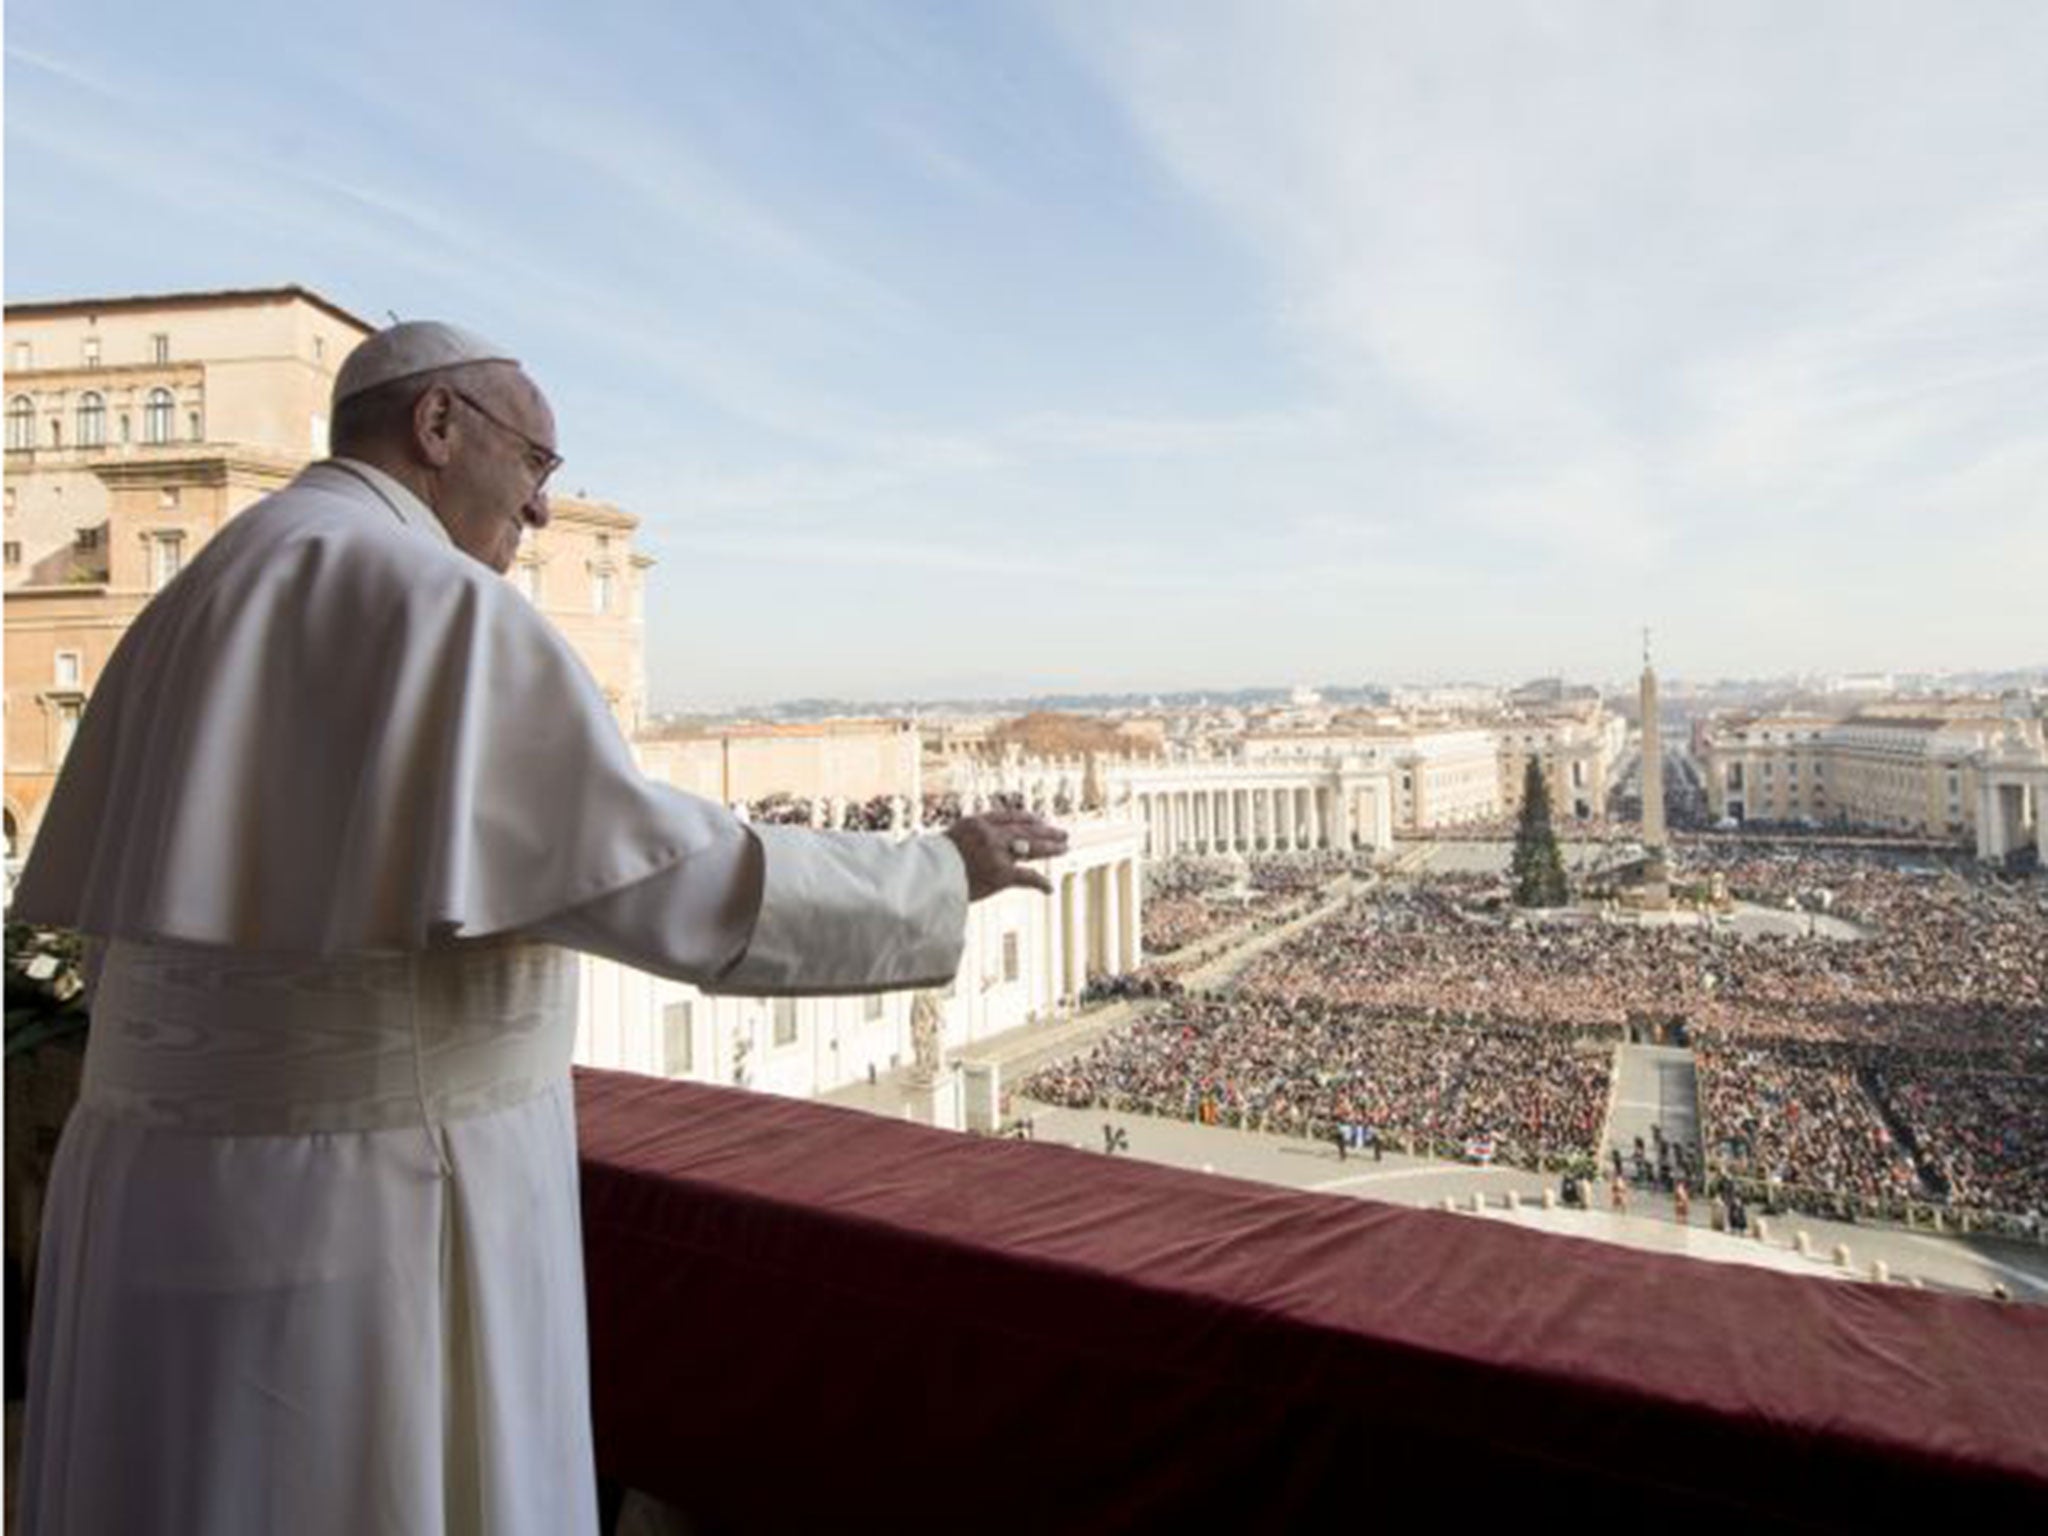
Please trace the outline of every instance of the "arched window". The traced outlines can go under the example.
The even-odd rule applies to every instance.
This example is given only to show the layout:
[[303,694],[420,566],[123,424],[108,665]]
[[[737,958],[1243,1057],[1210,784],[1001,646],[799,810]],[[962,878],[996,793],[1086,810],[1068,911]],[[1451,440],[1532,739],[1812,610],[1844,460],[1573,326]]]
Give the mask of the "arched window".
[[174,404],[171,392],[161,387],[150,391],[146,399],[144,427],[144,442],[151,444],[162,444],[171,442]]
[[7,409],[7,431],[6,444],[9,449],[26,449],[33,446],[33,401],[28,395],[17,395],[10,399]]
[[84,448],[103,446],[105,441],[105,424],[106,418],[104,397],[96,392],[86,392],[80,396],[77,408],[76,435],[77,446]]

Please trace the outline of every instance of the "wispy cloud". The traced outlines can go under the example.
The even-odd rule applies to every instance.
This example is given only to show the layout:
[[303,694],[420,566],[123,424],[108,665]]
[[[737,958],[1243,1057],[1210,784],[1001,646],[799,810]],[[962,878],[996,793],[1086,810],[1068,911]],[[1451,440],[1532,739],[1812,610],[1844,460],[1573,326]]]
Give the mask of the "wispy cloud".
[[[2048,104],[2048,12],[2027,0],[1878,8],[1854,0],[1649,7],[1583,3],[1277,5],[1221,0],[699,8],[685,25],[655,0],[603,0],[562,21],[514,7],[370,0],[315,39],[277,22],[100,15],[88,1],[9,14],[9,272],[17,292],[306,281],[365,313],[450,314],[517,346],[555,397],[577,482],[645,517],[654,677],[722,668],[727,692],[806,692],[806,653],[876,682],[932,644],[952,671],[1029,675],[1032,666],[1188,681],[1420,671],[1443,675],[1624,668],[1634,624],[1659,613],[1672,666],[1707,673],[1893,663],[1908,638],[1935,664],[1994,660],[2021,641],[2028,560],[2048,524]],[[956,595],[1023,581],[1059,623],[982,634]],[[724,653],[717,641],[756,622],[742,581],[772,567],[792,634]],[[1901,637],[1904,596],[1928,621]],[[889,611],[849,618],[866,592]]]
[[[1880,498],[1914,494],[1984,447],[2038,438],[2041,419],[2010,408],[2048,354],[2043,111],[2026,103],[2018,60],[2048,56],[2040,15],[2002,6],[2004,61],[1983,47],[1998,26],[1952,29],[1928,16],[1837,7],[1621,15],[1608,8],[1492,5],[1482,28],[1467,13],[1400,7],[1266,8],[1178,6],[1068,10],[1071,30],[1172,175],[1266,261],[1276,305],[1340,402],[1361,421],[1388,409],[1425,424],[1425,454],[1458,454],[1473,472],[1429,509],[1444,539],[1477,532],[1544,542],[1555,557],[1642,569],[1705,523],[1802,516],[1842,527]],[[1855,29],[1857,65],[1840,64],[1844,28]],[[1903,157],[1876,152],[1910,133],[1921,137]]]

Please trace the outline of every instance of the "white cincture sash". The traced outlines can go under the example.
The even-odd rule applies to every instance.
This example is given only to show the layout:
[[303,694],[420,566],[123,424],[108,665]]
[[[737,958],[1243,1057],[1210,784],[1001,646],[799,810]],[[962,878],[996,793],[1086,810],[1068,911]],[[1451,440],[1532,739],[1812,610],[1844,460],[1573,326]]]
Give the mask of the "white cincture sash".
[[519,1104],[566,1078],[573,1047],[577,973],[576,956],[554,945],[517,941],[460,943],[419,952],[320,959],[251,954],[203,946],[115,941],[108,946],[94,992],[81,1103],[116,1120],[213,1135],[283,1135],[438,1125]]

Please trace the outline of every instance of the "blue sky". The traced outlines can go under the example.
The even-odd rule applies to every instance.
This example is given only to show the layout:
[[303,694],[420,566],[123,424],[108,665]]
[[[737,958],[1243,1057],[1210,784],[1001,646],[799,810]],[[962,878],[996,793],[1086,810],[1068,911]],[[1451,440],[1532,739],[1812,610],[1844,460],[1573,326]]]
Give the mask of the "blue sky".
[[821,694],[853,697],[1630,673],[1644,621],[1669,672],[1701,678],[1804,670],[1983,667],[2048,663],[2048,7],[2033,3],[1571,4],[1173,3],[364,3],[316,14],[285,6],[15,0],[6,13],[6,289],[11,298],[303,283],[362,315],[455,318],[517,350],[556,403],[569,483],[643,518],[650,686],[657,708]]

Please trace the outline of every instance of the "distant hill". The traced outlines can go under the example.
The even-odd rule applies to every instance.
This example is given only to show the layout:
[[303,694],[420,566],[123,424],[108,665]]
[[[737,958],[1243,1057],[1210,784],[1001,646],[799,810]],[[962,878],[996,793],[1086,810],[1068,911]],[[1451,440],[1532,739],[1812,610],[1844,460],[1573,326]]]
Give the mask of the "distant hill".
[[[768,705],[751,705],[726,712],[727,717],[795,721],[851,716],[881,716],[944,713],[996,715],[1038,713],[1091,714],[1194,710],[1202,707],[1248,709],[1279,707],[1287,705],[1290,689],[1282,687],[1249,687],[1237,689],[1185,690],[1143,693],[1051,694],[996,698],[853,699],[812,697],[784,700]],[[1325,702],[1332,705],[1385,705],[1390,694],[1379,685],[1328,685],[1316,687]]]

